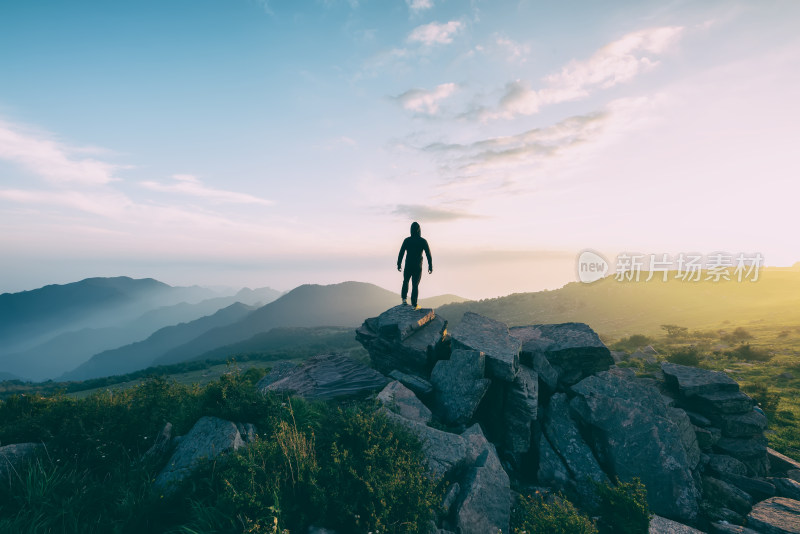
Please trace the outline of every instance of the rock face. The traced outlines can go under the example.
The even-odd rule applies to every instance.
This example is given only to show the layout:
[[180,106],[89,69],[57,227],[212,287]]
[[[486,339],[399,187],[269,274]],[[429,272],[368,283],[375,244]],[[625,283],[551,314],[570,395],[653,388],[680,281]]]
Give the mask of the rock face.
[[397,370],[426,378],[436,360],[435,348],[442,342],[447,322],[435,315],[432,309],[415,309],[402,305],[391,308],[377,317],[367,319],[356,331],[356,338],[368,351],[374,367],[384,374]]
[[558,371],[559,379],[564,385],[571,385],[591,374],[606,370],[615,363],[608,349],[590,327],[583,323],[564,323],[562,324],[545,324],[510,328],[511,335],[522,341],[521,356],[523,362],[532,361],[538,355],[544,356],[551,365]]
[[434,402],[436,411],[445,423],[452,424],[464,424],[471,420],[479,404],[489,387],[491,381],[484,378],[485,360],[484,354],[478,351],[458,350],[453,350],[450,359],[437,361],[431,373],[431,382],[434,387]]
[[800,534],[800,501],[779,497],[773,497],[757,504],[747,517],[747,523],[748,527],[764,534]]
[[174,492],[177,487],[203,460],[212,459],[229,450],[236,450],[255,438],[255,430],[252,425],[242,425],[214,417],[202,417],[182,439],[167,464],[155,479],[154,490],[160,492],[165,495]]
[[324,400],[336,398],[365,396],[366,394],[380,390],[390,381],[380,373],[351,358],[335,354],[315,356],[292,368],[283,367],[266,375],[255,387],[264,394],[268,391],[290,393],[309,399]]
[[391,411],[398,414],[406,419],[421,423],[426,424],[432,420],[432,412],[416,397],[412,391],[407,388],[401,383],[395,380],[387,385],[377,396],[377,400],[379,401]]
[[466,312],[460,323],[449,333],[453,347],[483,352],[486,356],[487,376],[507,382],[512,382],[516,376],[519,363],[519,354],[521,343],[517,338],[510,336],[508,328],[505,324],[471,312]]
[[571,388],[577,394],[569,404],[582,422],[591,429],[594,450],[600,462],[610,474],[627,481],[638,476],[647,488],[648,503],[655,513],[674,519],[691,522],[696,520],[699,512],[698,499],[700,495],[693,478],[687,452],[678,427],[670,418],[660,393],[655,389],[606,371],[586,378]]

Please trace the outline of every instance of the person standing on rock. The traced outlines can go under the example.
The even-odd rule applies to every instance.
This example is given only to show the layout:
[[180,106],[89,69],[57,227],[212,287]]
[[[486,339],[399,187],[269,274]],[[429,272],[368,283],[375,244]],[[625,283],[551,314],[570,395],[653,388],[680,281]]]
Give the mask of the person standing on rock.
[[432,275],[432,264],[431,253],[427,241],[421,237],[421,230],[420,226],[417,222],[413,222],[410,228],[410,236],[403,241],[397,260],[397,268],[400,272],[404,254],[406,254],[405,266],[403,270],[403,282],[401,292],[402,304],[407,305],[407,299],[409,279],[412,283],[411,304],[415,309],[417,306],[418,292],[418,288],[421,277],[423,261],[422,254],[425,253],[427,259],[428,269],[428,273]]

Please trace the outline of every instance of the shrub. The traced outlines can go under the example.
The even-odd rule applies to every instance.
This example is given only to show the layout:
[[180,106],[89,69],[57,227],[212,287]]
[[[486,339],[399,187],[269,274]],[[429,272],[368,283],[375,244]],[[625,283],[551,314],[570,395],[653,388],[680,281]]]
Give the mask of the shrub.
[[672,352],[666,358],[669,362],[677,364],[696,367],[700,364],[700,353],[696,347],[688,347],[679,349]]
[[653,342],[652,338],[639,334],[634,334],[627,338],[623,338],[610,347],[614,350],[629,351],[634,351],[641,347],[647,346]]
[[740,344],[737,348],[727,352],[728,356],[737,360],[743,360],[749,362],[756,361],[765,362],[770,360],[772,356],[767,350],[754,348],[749,344]]
[[743,385],[741,389],[747,394],[755,400],[767,416],[771,419],[776,415],[777,409],[780,402],[780,395],[769,387],[765,382],[755,382]]
[[753,338],[752,334],[742,327],[736,327],[732,333],[721,333],[720,338],[724,341],[728,343],[743,343],[743,342]]
[[623,482],[617,481],[617,485],[607,484],[595,484],[600,503],[600,532],[604,534],[647,534],[649,530],[650,514],[648,505],[646,488],[639,478],[633,478],[631,482]]
[[511,534],[596,534],[598,531],[591,519],[577,510],[572,503],[559,494],[552,499],[548,504],[538,492],[533,496],[521,496],[517,501],[512,509],[511,520]]

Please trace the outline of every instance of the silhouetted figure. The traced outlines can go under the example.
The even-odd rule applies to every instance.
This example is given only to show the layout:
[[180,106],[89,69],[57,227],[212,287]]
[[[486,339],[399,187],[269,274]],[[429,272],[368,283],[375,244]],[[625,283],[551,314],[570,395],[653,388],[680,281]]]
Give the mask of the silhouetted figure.
[[403,242],[398,256],[397,265],[398,272],[400,271],[403,259],[403,255],[406,254],[405,266],[403,270],[403,282],[401,291],[401,295],[403,304],[407,304],[408,285],[410,279],[412,282],[411,305],[416,308],[418,296],[418,286],[421,278],[423,261],[422,256],[423,252],[425,253],[428,265],[428,273],[432,274],[432,262],[430,250],[427,241],[421,237],[421,230],[420,226],[417,222],[413,222],[410,229],[410,237],[405,238]]

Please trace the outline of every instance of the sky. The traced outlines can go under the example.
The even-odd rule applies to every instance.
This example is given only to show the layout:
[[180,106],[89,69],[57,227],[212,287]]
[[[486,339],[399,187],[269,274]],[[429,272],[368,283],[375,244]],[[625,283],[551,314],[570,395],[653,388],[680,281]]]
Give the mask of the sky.
[[768,265],[785,266],[800,260],[796,242],[800,131],[800,2],[795,0],[615,1],[297,0],[141,0],[137,2],[3,0],[0,13],[0,294],[96,276],[152,277],[174,285],[292,288],[300,284],[358,280],[400,291],[395,257],[412,221],[418,221],[434,255],[434,274],[422,276],[421,296],[449,293],[475,299],[552,288],[576,280],[576,257],[587,248],[612,259],[622,253],[760,253]]

